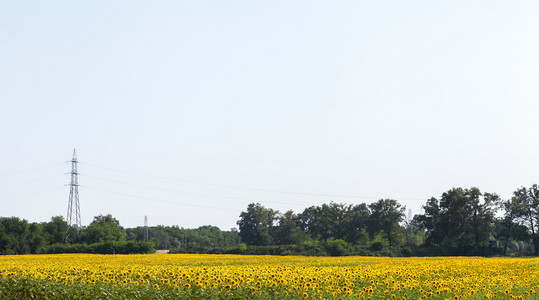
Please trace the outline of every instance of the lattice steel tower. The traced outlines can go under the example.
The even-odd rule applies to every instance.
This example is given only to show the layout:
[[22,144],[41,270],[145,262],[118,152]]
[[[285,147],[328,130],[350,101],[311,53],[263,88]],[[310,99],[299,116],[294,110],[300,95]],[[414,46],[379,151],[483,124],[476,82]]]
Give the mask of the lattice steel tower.
[[147,216],[145,216],[144,221],[144,241],[147,242],[149,241],[149,236],[148,225],[148,221]]
[[71,175],[70,190],[67,217],[66,222],[67,220],[68,227],[66,235],[66,241],[69,241],[75,237],[79,232],[81,228],[80,206],[78,188],[78,179],[77,162],[76,153],[75,148],[73,152],[73,157],[71,161],[67,161],[72,164],[70,175]]

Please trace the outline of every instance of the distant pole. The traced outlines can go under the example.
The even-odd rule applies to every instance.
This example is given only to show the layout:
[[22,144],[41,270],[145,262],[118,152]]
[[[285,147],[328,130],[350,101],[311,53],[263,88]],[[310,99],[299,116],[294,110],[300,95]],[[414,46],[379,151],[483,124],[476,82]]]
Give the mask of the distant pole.
[[149,242],[149,238],[148,223],[148,219],[146,215],[144,218],[144,240],[145,242]]
[[408,217],[407,219],[409,243],[409,246],[412,247],[413,243],[413,239],[412,234],[413,236],[412,219],[412,211],[410,208],[408,211]]
[[77,163],[76,152],[74,148],[72,160],[67,162],[71,162],[71,171],[69,174],[71,175],[70,190],[68,206],[67,216],[66,220],[68,225],[66,236],[66,241],[71,241],[80,231],[81,227],[80,206],[78,188],[78,176]]

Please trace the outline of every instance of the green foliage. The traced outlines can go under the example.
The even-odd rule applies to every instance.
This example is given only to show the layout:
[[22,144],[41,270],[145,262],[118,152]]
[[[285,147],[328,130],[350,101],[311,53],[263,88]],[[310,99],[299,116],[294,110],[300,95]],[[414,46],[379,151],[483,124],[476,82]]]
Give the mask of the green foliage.
[[[176,226],[157,226],[148,228],[150,240],[155,245],[156,249],[185,249],[194,245],[199,248],[224,248],[237,246],[240,242],[240,238],[238,233],[235,229],[228,231],[221,231],[218,227],[206,225],[193,229],[187,229]],[[143,241],[144,237],[144,227],[126,228],[127,240]]]
[[495,194],[481,193],[478,188],[453,188],[442,194],[440,198],[429,198],[423,207],[425,213],[404,219],[405,208],[394,199],[381,199],[368,205],[364,203],[351,205],[333,202],[307,208],[297,214],[290,210],[283,214],[253,202],[241,213],[237,222],[239,229],[224,231],[214,226],[202,226],[191,230],[175,226],[154,226],[149,228],[150,243],[144,243],[144,227],[123,229],[118,220],[110,215],[97,215],[89,226],[83,228],[72,245],[64,244],[68,225],[61,216],[55,216],[47,223],[32,223],[16,217],[0,217],[0,254],[65,253],[83,252],[92,253],[147,253],[157,249],[168,249],[175,253],[220,253],[298,255],[493,255],[501,254],[510,255],[539,254],[539,186],[534,185],[529,188],[522,187],[515,191],[511,200],[502,200]]
[[389,239],[388,241],[387,236],[382,230],[374,235],[374,237],[370,242],[370,249],[374,251],[380,251],[390,246]]
[[59,282],[57,283],[41,280],[30,279],[21,277],[14,278],[0,278],[0,299],[24,300],[29,299],[54,300],[66,300],[77,299],[84,300],[133,299],[139,299],[143,300],[152,299],[186,299],[251,299],[255,298],[260,299],[280,299],[291,298],[283,295],[269,293],[267,297],[261,297],[255,294],[249,289],[239,289],[234,293],[219,293],[218,291],[210,289],[203,289],[194,287],[189,289],[156,289],[150,286],[132,286],[122,287],[104,283],[87,284],[81,283],[76,283],[67,285]]
[[403,245],[405,241],[405,233],[399,222],[403,220],[405,208],[400,205],[396,200],[388,199],[382,199],[369,205],[371,212],[369,219],[370,223],[369,224],[371,235],[381,232],[384,232],[390,245],[395,246]]
[[490,235],[494,226],[494,220],[495,208],[499,201],[498,195],[485,193],[484,195],[476,188],[466,189],[458,188],[454,188],[444,193],[440,199],[431,198],[424,207],[425,214],[421,215],[416,218],[422,228],[426,230],[427,234],[427,244],[442,247],[444,254],[451,255],[472,255],[478,253],[483,252],[482,248],[488,247]]
[[45,243],[45,239],[43,237],[42,227],[34,223],[28,223],[28,221],[20,219],[16,217],[11,217],[7,218],[0,218],[0,254],[23,254],[38,253]]
[[77,244],[71,244],[59,243],[48,246],[43,250],[43,253],[51,254],[62,253],[82,253],[105,254],[148,254],[156,252],[152,243],[147,242],[125,241],[116,242],[114,241],[107,241],[98,243],[90,244],[81,243]]
[[155,251],[152,243],[145,243],[141,241],[125,241],[125,230],[120,226],[118,221],[110,215],[105,216],[98,216],[94,218],[94,222],[82,230],[77,243],[73,244],[66,244],[65,237],[68,226],[61,216],[52,217],[50,222],[38,224],[29,222],[15,217],[5,218],[0,218],[0,254],[25,254],[48,253],[85,253],[118,254],[151,253]]
[[329,239],[326,243],[325,248],[327,253],[331,256],[342,256],[347,254],[349,249],[349,245],[346,241],[339,239],[335,240],[333,239]]
[[69,300],[73,299],[86,300],[132,299],[151,300],[169,300],[213,299],[220,300],[247,299],[273,300],[274,299],[303,299],[301,294],[286,293],[278,289],[268,289],[263,293],[253,291],[247,288],[235,288],[226,292],[213,288],[201,288],[194,285],[187,289],[174,289],[168,288],[156,289],[150,286],[145,285],[133,286],[116,286],[109,284],[97,282],[92,284],[76,283],[71,284],[57,283],[44,280],[38,280],[20,277],[14,278],[0,278],[0,299],[25,300],[30,299],[53,300]]
[[79,242],[91,244],[94,243],[101,243],[107,241],[126,241],[126,233],[124,228],[120,225],[118,220],[109,214],[105,216],[101,215],[94,217],[94,219],[90,225],[82,230],[79,237],[77,241]]
[[42,224],[44,234],[48,244],[62,243],[66,241],[66,234],[68,227],[67,223],[62,216],[53,216],[50,222]]
[[300,226],[300,221],[297,215],[292,212],[294,211],[288,210],[285,214],[278,216],[278,225],[274,228],[273,233],[273,240],[275,244],[299,244],[306,241],[310,239],[307,233],[303,231]]
[[[534,247],[534,254],[539,256],[539,186],[535,184],[528,188],[523,187],[514,192],[511,202],[506,210],[506,217],[508,208],[510,213],[509,219],[512,219],[513,223],[525,225],[531,233],[530,238]],[[508,224],[508,227],[512,225]]]
[[245,243],[241,243],[239,244],[238,244],[237,248],[239,253],[242,254],[244,254],[247,250],[247,245]]
[[247,211],[240,214],[240,220],[236,223],[239,225],[241,241],[249,245],[255,245],[259,246],[264,245],[268,245],[272,243],[272,237],[274,224],[277,218],[278,212],[271,209],[268,209],[257,203],[252,203],[247,206]]

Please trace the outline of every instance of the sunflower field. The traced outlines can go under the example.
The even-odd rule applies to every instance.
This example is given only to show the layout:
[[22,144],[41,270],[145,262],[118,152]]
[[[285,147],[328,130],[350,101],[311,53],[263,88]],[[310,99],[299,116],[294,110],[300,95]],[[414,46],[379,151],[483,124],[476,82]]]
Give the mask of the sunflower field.
[[49,255],[0,256],[0,299],[535,299],[539,298],[539,259],[459,257],[401,258],[355,257],[254,256],[169,254],[165,255],[120,255],[62,254]]

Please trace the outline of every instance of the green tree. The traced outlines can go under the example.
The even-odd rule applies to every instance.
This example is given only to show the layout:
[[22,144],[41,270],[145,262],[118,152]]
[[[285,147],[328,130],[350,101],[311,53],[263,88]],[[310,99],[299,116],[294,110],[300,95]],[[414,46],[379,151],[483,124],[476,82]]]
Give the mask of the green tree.
[[405,234],[404,229],[400,226],[400,222],[403,220],[404,216],[405,207],[402,207],[396,200],[388,199],[380,199],[380,200],[369,205],[370,210],[369,223],[369,231],[372,236],[379,232],[383,232],[387,237],[388,241],[391,246],[398,246],[403,244],[405,240]]
[[34,223],[30,223],[28,226],[28,230],[26,235],[24,237],[29,248],[29,253],[35,254],[36,253],[40,253],[42,249],[42,247],[46,244],[46,240],[43,236],[42,226],[40,224]]
[[474,250],[477,254],[480,248],[488,247],[488,241],[494,225],[494,217],[496,205],[500,200],[496,194],[481,194],[478,188],[473,187],[469,189],[455,188],[443,193],[439,201],[435,198],[430,198],[424,207],[425,213],[417,217],[417,220],[427,233],[427,242],[431,245],[436,245],[453,252],[452,254],[471,254]]
[[342,240],[353,244],[366,243],[368,240],[367,226],[368,227],[370,212],[366,204],[359,204],[354,206],[331,202],[330,204],[324,204],[320,206],[313,206],[306,208],[303,212],[298,215],[299,224],[301,229],[308,234],[314,240],[326,241],[330,239]]
[[520,209],[518,213],[520,218],[524,221],[523,223],[527,226],[531,233],[532,242],[534,246],[534,251],[535,255],[539,255],[539,234],[538,230],[539,224],[539,187],[536,183],[529,188],[522,187],[513,193],[513,197],[515,202],[519,203]]
[[0,236],[0,252],[3,254],[26,254],[30,253],[30,248],[27,242],[28,230],[28,223],[26,220],[20,219],[16,217],[7,217],[3,218],[0,218],[0,229],[1,227]]
[[526,221],[522,217],[526,215],[526,207],[521,198],[515,195],[511,199],[501,202],[500,205],[503,210],[504,216],[498,221],[501,228],[500,233],[501,238],[504,240],[503,254],[507,256],[507,252],[509,244],[512,240],[523,241],[528,239],[528,228],[522,224]]
[[157,241],[156,248],[162,250],[166,249],[170,249],[171,245],[171,239],[169,234],[166,230],[164,226],[159,226],[151,228],[151,232],[150,236],[151,236],[153,241]]
[[62,216],[53,216],[50,222],[43,224],[43,231],[45,234],[46,241],[50,244],[63,243],[65,242],[67,229],[68,229],[68,223],[64,220]]
[[294,212],[290,210],[283,214],[278,217],[278,226],[274,230],[274,243],[283,245],[290,244],[300,244],[310,239],[304,231],[302,231],[299,225],[299,220],[297,215],[293,213]]
[[89,244],[105,242],[122,241],[126,241],[126,233],[124,229],[120,224],[118,220],[113,217],[113,216],[109,214],[105,216],[101,215],[94,217],[94,219],[90,225],[82,230],[80,236],[80,240]]
[[[223,247],[233,247],[240,243],[240,239],[238,231],[234,228],[229,231],[223,231],[215,226],[207,225],[192,229],[181,228],[177,226],[164,226],[160,225],[158,226],[149,227],[149,235],[152,240],[160,249],[181,248],[185,248],[188,243],[195,243],[200,247],[204,248]],[[134,228],[127,228],[126,231],[128,240],[139,241],[143,241],[144,235],[144,227],[138,227]]]
[[349,246],[347,242],[343,240],[339,239],[335,240],[334,239],[330,239],[326,241],[326,243],[325,248],[329,255],[334,256],[341,256],[345,255]]
[[433,197],[426,201],[428,202],[422,207],[425,213],[414,216],[414,219],[421,229],[425,231],[427,235],[427,239],[426,240],[427,244],[432,245],[440,244],[443,240],[443,231],[442,227],[440,213],[441,215],[441,210],[439,206],[439,201]]
[[258,203],[252,203],[247,206],[247,211],[240,213],[240,219],[237,223],[239,227],[239,234],[243,242],[249,245],[268,245],[272,243],[272,236],[278,212],[264,207]]
[[345,231],[344,240],[349,243],[356,244],[365,244],[368,242],[369,238],[367,230],[368,230],[369,218],[371,213],[367,205],[363,203],[353,206],[348,206],[346,210],[343,224],[345,227]]
[[345,239],[348,233],[348,222],[351,220],[347,220],[346,215],[349,208],[350,207],[343,204],[331,202],[330,204],[324,204],[321,206],[312,206],[304,210],[299,216],[301,228],[310,235],[313,239],[325,241],[331,238],[334,239]]
[[42,226],[35,223],[30,223],[26,220],[15,217],[9,217],[5,218],[0,218],[0,254],[31,254],[40,252],[45,243],[45,239],[43,237]]
[[468,190],[468,196],[471,200],[472,218],[471,216],[472,231],[474,239],[474,248],[487,247],[489,240],[495,221],[496,208],[500,205],[501,201],[500,197],[496,194],[492,193],[487,193],[481,194],[478,188],[472,188]]
[[320,221],[320,208],[316,206],[311,206],[306,208],[305,208],[303,212],[298,215],[299,224],[302,231],[308,233],[311,238],[318,241],[321,237],[323,230],[324,230],[323,225]]

